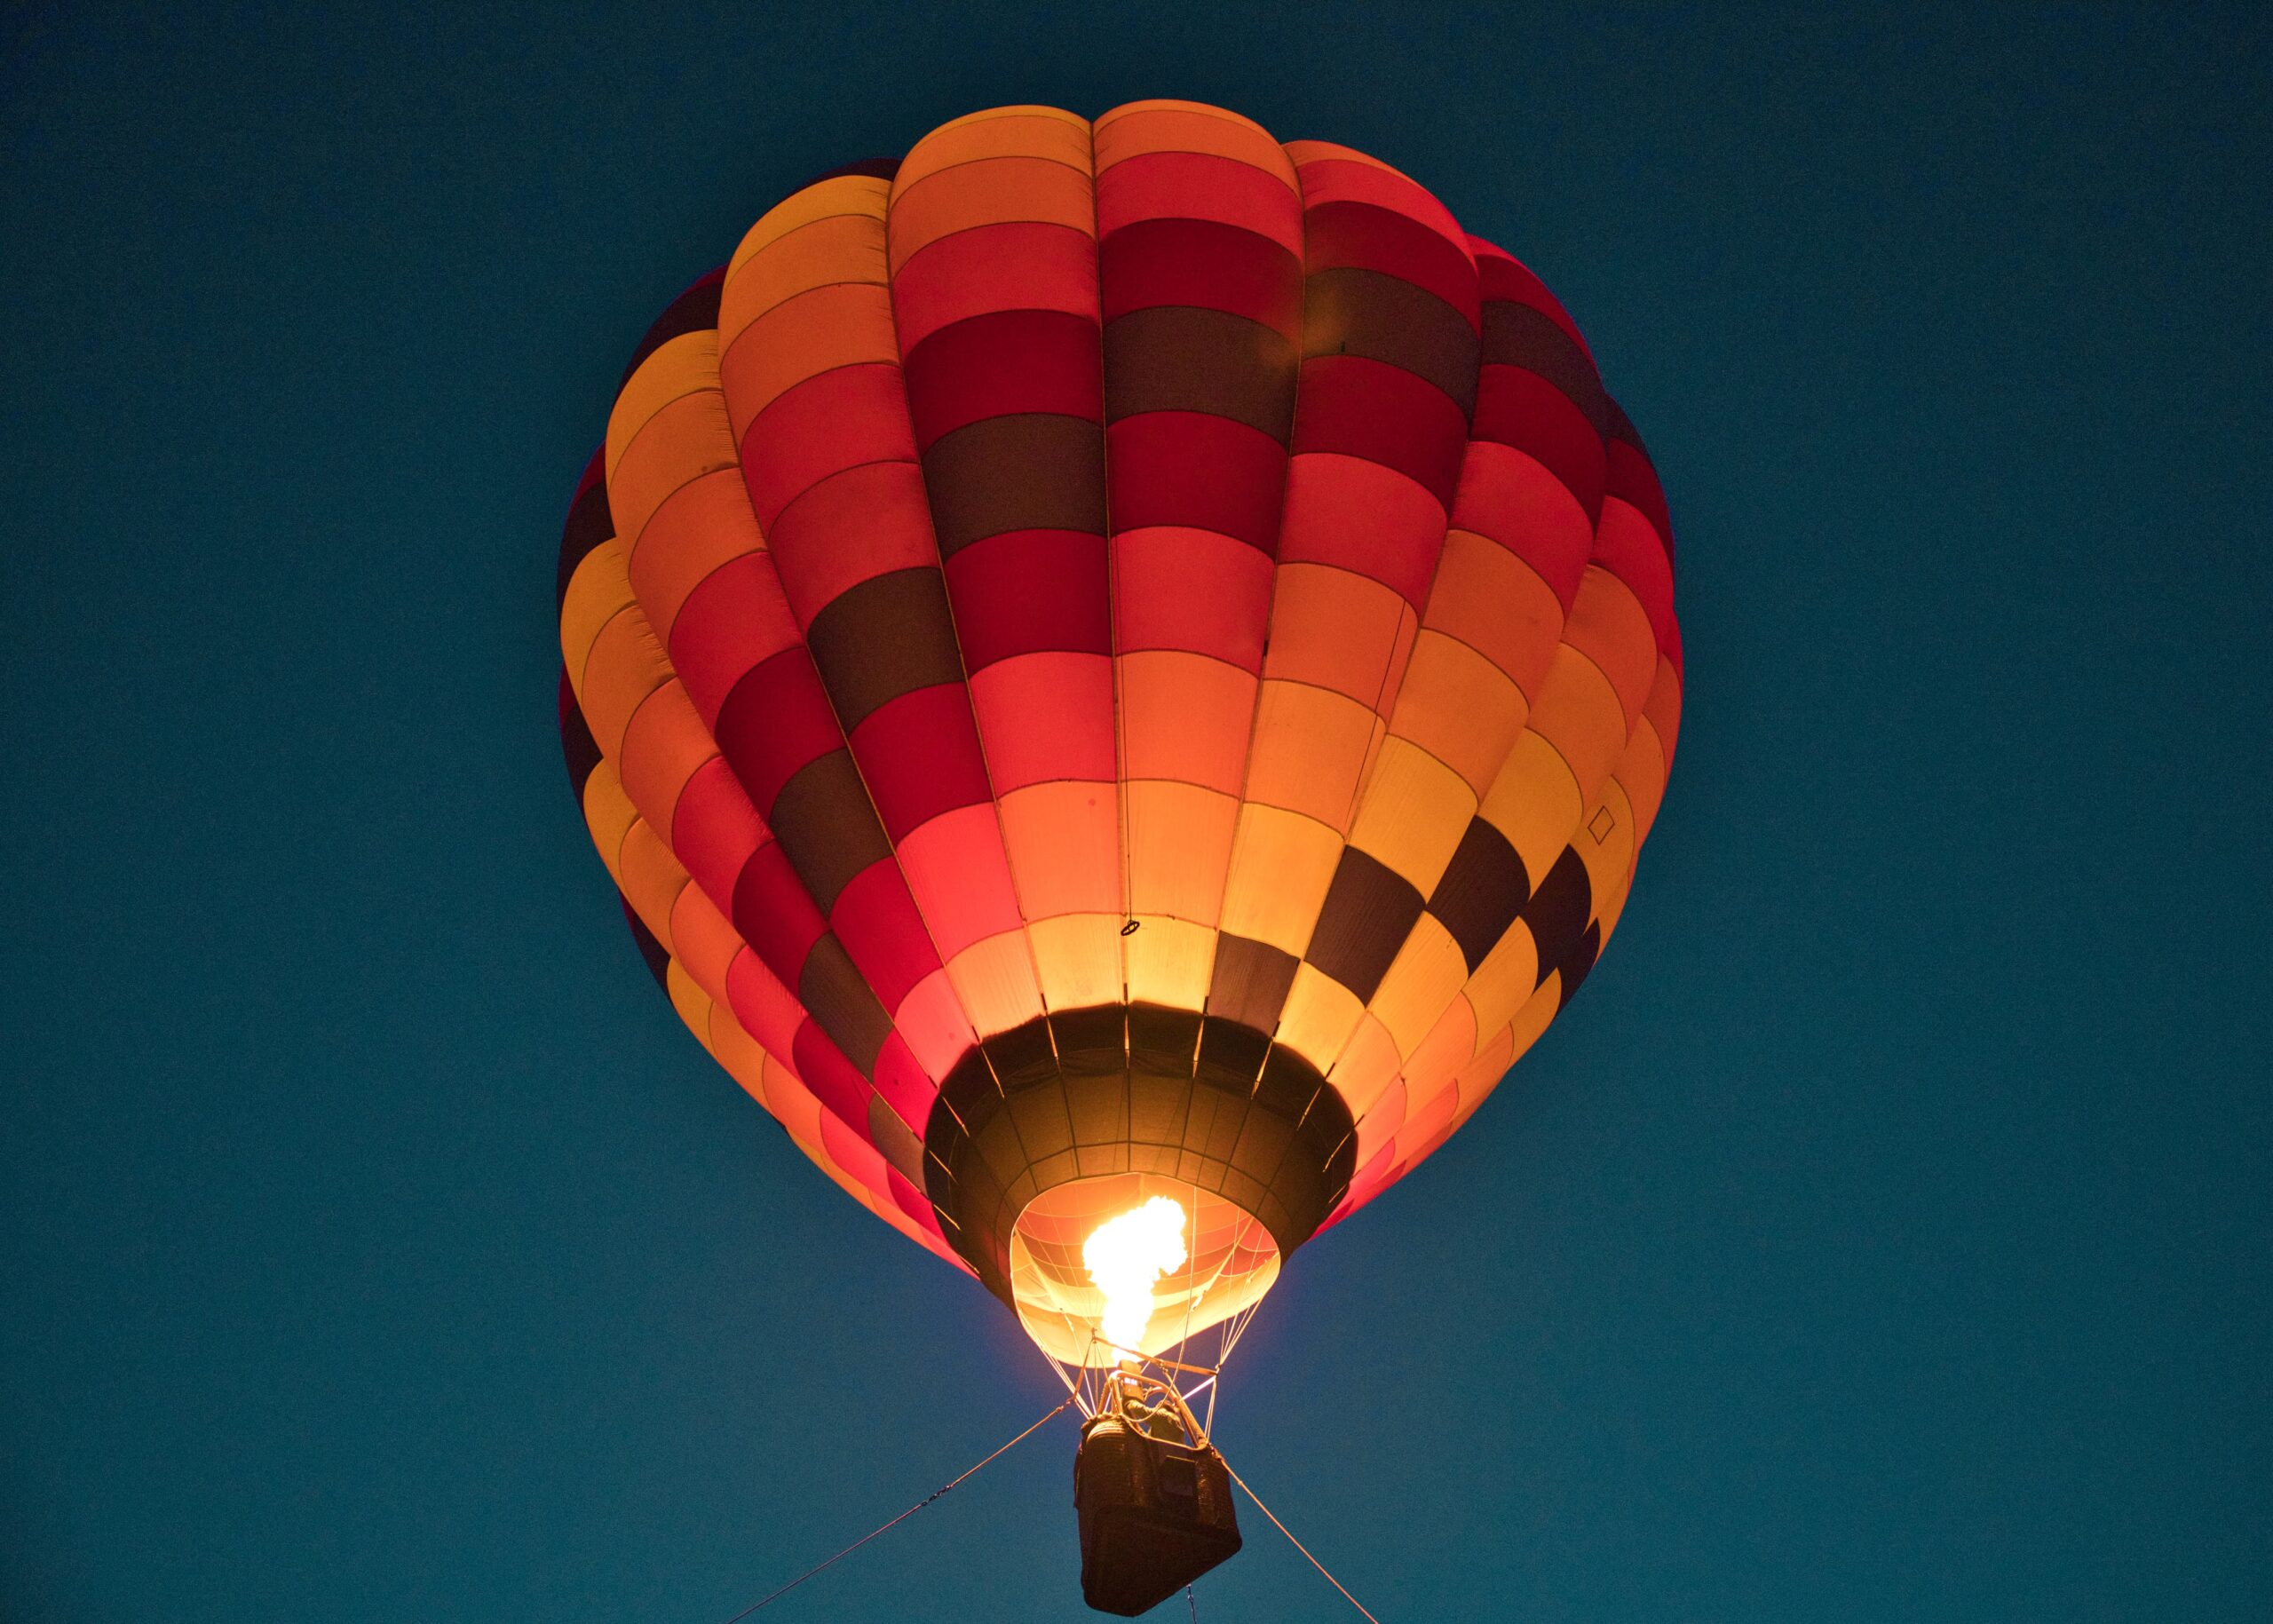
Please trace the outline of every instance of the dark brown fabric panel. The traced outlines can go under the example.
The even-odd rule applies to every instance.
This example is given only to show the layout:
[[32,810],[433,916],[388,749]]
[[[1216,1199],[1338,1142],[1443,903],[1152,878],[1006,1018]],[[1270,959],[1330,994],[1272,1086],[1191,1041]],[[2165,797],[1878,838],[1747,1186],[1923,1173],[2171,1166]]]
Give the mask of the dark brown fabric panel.
[[964,675],[940,570],[927,566],[894,571],[863,581],[843,592],[821,609],[808,630],[807,643],[839,719],[847,734],[880,706],[907,692],[962,680]]
[[1219,936],[1206,1011],[1210,1018],[1223,1017],[1265,1033],[1275,1029],[1300,961],[1271,945],[1225,933]]
[[1592,360],[1551,318],[1531,305],[1505,301],[1491,301],[1483,305],[1482,363],[1521,367],[1548,380],[1573,401],[1600,432],[1609,434],[1612,427],[1611,407]]
[[1509,929],[1531,895],[1529,879],[1521,858],[1498,829],[1481,818],[1473,818],[1429,902],[1427,910],[1444,924],[1461,948],[1471,973]]
[[868,1103],[867,1121],[870,1139],[887,1161],[918,1190],[923,1189],[925,1178],[922,1145],[915,1131],[903,1122],[880,1095],[872,1095]]
[[574,501],[564,525],[557,570],[556,609],[565,602],[565,595],[576,568],[589,553],[615,535],[605,479],[596,479]]
[[799,971],[796,995],[820,1028],[864,1075],[873,1077],[877,1056],[892,1031],[891,1019],[834,933],[824,933],[816,939]]
[[1023,529],[1060,529],[1103,535],[1105,527],[1104,430],[1100,424],[1073,416],[1020,413],[984,419],[945,435],[924,454],[923,460],[936,531],[943,557],[986,536]]
[[1158,306],[1121,315],[1104,329],[1105,417],[1108,424],[1148,411],[1176,410],[1201,412],[1233,419],[1287,444],[1292,431],[1298,360],[1287,339],[1263,324],[1227,312],[1187,306]]
[[1371,999],[1422,911],[1423,899],[1410,883],[1358,849],[1348,846],[1342,852],[1305,957],[1321,971],[1342,984],[1364,1002]]
[[891,848],[849,751],[839,748],[799,768],[782,788],[769,815],[769,821],[794,869],[820,909],[826,915],[848,882],[875,861],[891,857]]
[[1305,280],[1303,357],[1347,354],[1393,364],[1435,384],[1472,418],[1478,378],[1479,343],[1477,332],[1461,313],[1434,294],[1400,278],[1361,268],[1345,267],[1316,271]]
[[1537,984],[1542,983],[1576,947],[1588,927],[1592,907],[1591,886],[1584,863],[1575,850],[1566,846],[1519,915],[1538,945]]

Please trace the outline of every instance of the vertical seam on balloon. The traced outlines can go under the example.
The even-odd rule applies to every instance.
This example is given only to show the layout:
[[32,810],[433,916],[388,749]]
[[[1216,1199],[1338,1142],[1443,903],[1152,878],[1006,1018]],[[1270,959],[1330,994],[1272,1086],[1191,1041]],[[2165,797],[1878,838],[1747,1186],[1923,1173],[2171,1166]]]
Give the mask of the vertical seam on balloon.
[[1097,210],[1097,120],[1089,121],[1092,239],[1097,246],[1096,277],[1098,303],[1098,341],[1100,391],[1100,464],[1104,498],[1104,538],[1107,561],[1108,631],[1114,732],[1117,835],[1121,911],[1123,928],[1116,943],[1122,1005],[1129,1005],[1130,939],[1136,929],[1131,852],[1132,828],[1120,611],[1118,529],[1114,523],[1111,472],[1109,399],[1111,392],[1105,327],[1101,218]]

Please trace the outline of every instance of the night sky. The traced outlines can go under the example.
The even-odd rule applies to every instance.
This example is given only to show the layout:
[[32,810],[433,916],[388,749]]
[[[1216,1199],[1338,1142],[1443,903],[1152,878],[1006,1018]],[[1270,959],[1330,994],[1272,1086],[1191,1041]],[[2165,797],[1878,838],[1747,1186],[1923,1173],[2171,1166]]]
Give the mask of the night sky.
[[[1060,1390],[998,1303],[852,1206],[699,1050],[647,977],[566,787],[553,721],[558,520],[645,322],[788,186],[985,105],[1191,97],[1380,154],[1542,273],[1578,317],[1672,495],[1689,685],[1679,759],[1624,925],[1582,994],[1474,1122],[1412,1179],[1295,1257],[1233,1364],[1218,1432],[1232,1463],[1383,1620],[2250,1620],[2273,1613],[2273,1131],[2269,983],[2269,218],[2270,32],[2253,7],[1980,8],[1981,14],[1425,12],[1389,5],[988,8],[984,20],[873,6],[554,7],[479,25],[432,11],[8,6],[0,46],[0,278],[4,280],[6,1128],[0,1131],[0,1615],[13,1623],[641,1620],[714,1624],[923,1494],[1046,1410]],[[766,1620],[1081,1620],[1065,1420],[764,1616]],[[1356,1617],[1247,1506],[1247,1552],[1197,1587],[1202,1620]]]

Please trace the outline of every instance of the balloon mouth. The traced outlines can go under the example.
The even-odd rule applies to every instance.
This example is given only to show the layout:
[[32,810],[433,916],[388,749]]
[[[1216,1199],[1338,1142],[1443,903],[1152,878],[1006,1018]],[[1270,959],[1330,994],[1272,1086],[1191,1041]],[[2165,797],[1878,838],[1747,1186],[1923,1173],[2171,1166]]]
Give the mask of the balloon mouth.
[[[1260,1301],[1278,1278],[1281,1263],[1279,1244],[1260,1219],[1226,1198],[1157,1173],[1119,1173],[1073,1180],[1050,1188],[1024,1208],[1013,1229],[1010,1249],[1011,1295],[1023,1327],[1047,1356],[1070,1367],[1106,1367],[1121,1362],[1124,1349],[1147,1354],[1163,1353],[1192,1335],[1221,1323]],[[1105,1334],[1109,1300],[1083,1255],[1092,1238],[1108,1223],[1160,1200],[1174,1203],[1184,1216],[1184,1256],[1152,1282],[1151,1308],[1132,1348]],[[1128,1337],[1129,1319],[1119,1319],[1113,1328]]]

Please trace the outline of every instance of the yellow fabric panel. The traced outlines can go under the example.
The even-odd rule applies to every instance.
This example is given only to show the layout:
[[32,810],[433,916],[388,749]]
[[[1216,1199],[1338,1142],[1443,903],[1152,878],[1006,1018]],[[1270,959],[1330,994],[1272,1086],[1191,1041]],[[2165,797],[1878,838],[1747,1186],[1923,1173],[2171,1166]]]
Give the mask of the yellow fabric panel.
[[1588,828],[1575,842],[1589,875],[1593,917],[1601,928],[1600,948],[1614,929],[1630,891],[1638,851],[1633,836],[1632,810],[1623,790],[1613,779],[1605,788],[1600,800],[1611,820],[1599,843],[1593,836],[1592,828],[1602,826],[1590,817]]
[[643,701],[624,732],[622,749],[614,756],[625,791],[642,815],[661,831],[672,831],[679,796],[693,775],[719,752],[678,680],[673,677]]
[[[1361,1016],[1327,1077],[1342,1096],[1355,1119],[1361,1122],[1398,1079],[1402,1060],[1387,1029],[1369,1012]],[[1362,1153],[1358,1165],[1365,1165]]]
[[1654,727],[1645,715],[1634,731],[1615,776],[1631,801],[1635,823],[1634,841],[1637,848],[1646,840],[1660,808],[1667,773],[1664,756]]
[[1466,984],[1466,994],[1474,1010],[1479,1030],[1488,1032],[1507,1024],[1530,998],[1538,980],[1537,947],[1528,928],[1511,927],[1480,963]]
[[1575,829],[1586,804],[1569,766],[1551,743],[1536,733],[1527,729],[1517,741],[1503,768],[1479,808],[1479,815],[1508,838],[1534,880],[1543,878]]
[[1623,751],[1628,735],[1624,711],[1608,678],[1592,660],[1566,645],[1559,650],[1531,715],[1528,729],[1550,741],[1570,766],[1583,796],[1589,796],[1608,778]]
[[1510,677],[1468,644],[1425,626],[1419,632],[1392,716],[1390,733],[1413,741],[1459,774],[1478,797],[1488,788],[1528,714],[1527,701]]
[[1590,564],[1583,575],[1564,633],[1564,641],[1593,661],[1606,675],[1620,699],[1628,733],[1640,717],[1656,677],[1659,654],[1653,630],[1640,600],[1625,582],[1606,569]]
[[[666,965],[666,991],[681,1019],[699,1037],[708,1040],[714,1000],[694,980],[675,957]],[[711,1046],[707,1040],[703,1045],[709,1050]]]
[[1124,776],[1133,779],[1175,779],[1235,792],[1242,784],[1255,713],[1256,677],[1239,667],[1208,655],[1179,650],[1146,650],[1121,656],[1118,670]]
[[1303,815],[1250,803],[1240,809],[1221,923],[1223,931],[1268,943],[1298,957],[1306,950],[1343,844],[1337,831]]
[[1137,913],[1138,930],[1120,941],[1129,1001],[1191,1010],[1204,1009],[1217,939],[1215,930],[1189,921]]
[[668,846],[644,819],[636,820],[625,832],[619,849],[618,873],[622,892],[645,924],[668,951],[676,952],[671,933],[673,910],[680,891],[689,883],[688,876]]
[[1152,152],[1192,152],[1231,158],[1267,172],[1299,195],[1299,185],[1291,162],[1281,147],[1259,123],[1225,109],[1188,101],[1144,100],[1119,106],[1094,122],[1095,166],[1099,175],[1114,163]]
[[1239,806],[1233,796],[1181,781],[1137,780],[1128,784],[1130,912],[1136,916],[1168,915],[1213,927],[1221,914]]
[[600,749],[612,758],[621,758],[627,725],[644,701],[674,676],[669,660],[636,603],[627,606],[601,628],[587,654],[579,702],[588,725]]
[[1527,698],[1535,694],[1561,640],[1564,614],[1556,593],[1527,563],[1494,541],[1455,528],[1449,531],[1429,599],[1425,624],[1476,649],[1512,679]]
[[620,539],[613,538],[594,548],[577,564],[561,603],[559,630],[563,663],[581,707],[585,670],[590,649],[605,625],[636,601],[625,566],[625,550]]
[[1346,830],[1354,804],[1358,785],[1381,722],[1371,707],[1338,693],[1305,685],[1265,679],[1261,685],[1249,762],[1247,800],[1300,812],[1340,832]]
[[690,481],[671,493],[651,515],[630,554],[630,579],[657,635],[668,646],[673,623],[686,598],[714,569],[733,558],[765,549],[738,465],[725,467]]
[[1088,173],[1092,163],[1089,121],[1062,109],[1036,106],[1017,106],[987,110],[943,123],[916,142],[901,163],[891,192],[894,202],[932,175],[953,166],[999,156],[1032,156],[1053,159]]
[[1478,804],[1477,795],[1460,774],[1412,741],[1392,735],[1384,740],[1368,777],[1350,842],[1411,883],[1425,898],[1434,891]]
[[994,156],[943,170],[896,194],[891,211],[890,269],[894,276],[915,254],[945,236],[979,226],[1012,221],[1055,224],[1094,236],[1097,226],[1093,188],[1086,161],[1073,166],[1059,156],[1020,155]]
[[731,403],[730,416],[739,431],[791,387],[826,370],[850,364],[899,361],[897,335],[889,290],[881,285],[864,282],[833,282],[805,289],[776,305],[746,327],[725,353],[717,373]]
[[1051,1009],[1078,1009],[1120,1002],[1123,993],[1120,930],[1123,919],[1117,914],[1061,915],[1032,923],[1027,928],[1039,967],[1043,999]]
[[1412,612],[1401,595],[1386,585],[1340,567],[1311,563],[1282,563],[1275,578],[1269,643],[1263,669],[1264,680],[1285,679],[1327,688],[1374,707],[1382,703],[1398,650],[1403,622]]
[[702,476],[739,464],[723,394],[714,388],[680,398],[663,408],[630,444],[608,485],[609,502],[620,540],[634,550],[652,516],[672,494]]
[[606,468],[611,479],[629,444],[667,405],[687,395],[717,387],[718,342],[715,330],[699,329],[667,341],[644,359],[619,392],[610,414],[605,442]]
[[1682,705],[1682,678],[1670,661],[1660,656],[1656,678],[1643,712],[1657,732],[1661,749],[1669,765],[1677,747],[1677,737]]
[[1461,1105],[1455,1118],[1455,1125],[1462,1124],[1492,1090],[1513,1060],[1513,1036],[1504,1025],[1493,1029],[1478,1029],[1472,1010],[1469,1026],[1478,1034],[1474,1056],[1457,1070],[1456,1080],[1461,1091]]
[[1369,1003],[1370,1011],[1390,1034],[1401,1057],[1409,1058],[1420,1046],[1468,978],[1468,968],[1457,943],[1434,915],[1423,911]]
[[722,289],[718,340],[723,353],[746,336],[748,327],[792,297],[819,287],[838,284],[882,285],[889,280],[885,244],[879,225],[885,210],[884,194],[880,188],[859,200],[859,207],[811,222],[754,254],[729,275]]
[[1044,1013],[1028,940],[1024,930],[1010,930],[985,938],[954,955],[946,966],[950,981],[978,1035],[984,1038],[1010,1029]]
[[1083,780],[1057,780],[1025,787],[1001,797],[999,806],[1013,882],[1025,919],[1032,922],[1068,913],[1122,914],[1119,811],[1113,784]]
[[596,848],[621,891],[622,883],[620,857],[625,835],[639,816],[623,790],[613,764],[604,758],[595,764],[586,780],[583,794],[583,812]]
[[1305,962],[1299,964],[1274,1037],[1324,1073],[1342,1053],[1365,1010],[1354,993]]
[[871,176],[843,176],[815,183],[788,197],[759,218],[741,239],[729,262],[723,287],[730,289],[751,260],[798,232],[823,221],[849,214],[881,218],[891,183]]

